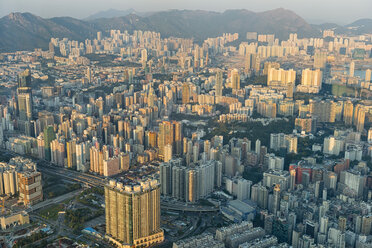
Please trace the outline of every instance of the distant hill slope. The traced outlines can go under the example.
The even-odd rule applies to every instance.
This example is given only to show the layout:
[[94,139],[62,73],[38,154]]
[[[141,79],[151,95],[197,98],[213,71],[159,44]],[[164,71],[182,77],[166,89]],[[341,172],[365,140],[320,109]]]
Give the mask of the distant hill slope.
[[61,38],[66,37],[71,39],[82,40],[91,35],[96,33],[96,30],[92,29],[91,25],[76,19],[68,17],[62,17],[49,19],[45,19],[28,13],[12,13],[0,19],[0,51],[5,52],[19,50],[32,50],[35,48],[47,48],[51,37],[59,37]]
[[[301,37],[320,36],[320,30],[329,27],[353,33],[366,32],[372,33],[372,19],[366,19],[360,20],[344,27],[332,24],[318,25],[310,25],[302,18],[291,11],[282,8],[258,13],[246,10],[228,10],[222,13],[210,11],[194,10],[173,10],[150,13],[140,16],[133,10],[128,10],[123,12],[112,10],[94,15],[85,20],[80,20],[69,17],[61,17],[46,19],[27,13],[12,13],[0,19],[0,52],[20,50],[32,50],[36,48],[46,49],[51,37],[67,38],[82,41],[88,38],[95,38],[97,30],[105,32],[111,29],[128,30],[147,30],[160,32],[163,37],[176,36],[176,37],[193,38],[199,42],[209,37],[216,37],[228,32],[232,33],[238,32],[243,40],[247,31],[272,34],[281,39],[287,39],[289,34],[296,32]],[[107,17],[121,14],[125,16]]]
[[151,13],[143,12],[138,12],[135,10],[131,8],[132,9],[122,10],[110,9],[103,11],[98,12],[89,16],[84,19],[85,21],[89,21],[97,19],[106,18],[112,18],[126,16],[130,14],[135,14],[139,16],[145,16]]
[[346,25],[346,27],[353,30],[353,33],[358,34],[368,33],[372,33],[372,19],[360,19],[350,24]]
[[343,26],[337,24],[331,23],[326,23],[318,25],[311,25],[315,28],[319,30],[330,29],[334,30],[336,34],[356,35],[367,34],[371,34],[372,32],[372,19],[360,19],[350,24]]
[[296,32],[302,37],[306,37],[320,34],[316,30],[303,19],[291,11],[283,9],[274,9],[276,10],[258,13],[246,10],[228,10],[222,13],[198,10],[175,10],[156,12],[151,15],[144,17],[133,15],[108,19],[97,19],[92,21],[97,28],[102,28],[107,29],[107,27],[118,29],[128,28],[130,26],[135,29],[139,28],[145,28],[159,32],[164,36],[191,37],[197,40],[203,40],[206,38],[219,36],[227,32],[233,33],[237,32],[244,36],[249,31],[254,31],[262,33],[272,33],[283,40],[288,37],[289,33]]

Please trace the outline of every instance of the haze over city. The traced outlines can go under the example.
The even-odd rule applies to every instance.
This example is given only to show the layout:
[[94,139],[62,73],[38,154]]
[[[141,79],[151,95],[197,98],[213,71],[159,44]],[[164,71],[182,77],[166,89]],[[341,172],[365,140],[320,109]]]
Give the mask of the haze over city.
[[329,0],[233,0],[229,1],[113,0],[0,0],[0,247],[5,248],[244,248],[372,248],[372,25],[370,0],[339,1]]
[[265,11],[277,8],[284,8],[292,10],[307,20],[311,23],[315,23],[334,22],[340,24],[346,24],[361,18],[371,18],[372,1],[368,0],[356,0],[352,1],[346,0],[314,0],[310,1],[300,0],[236,0],[226,1],[204,0],[200,1],[196,0],[183,1],[163,0],[154,1],[150,0],[140,0],[136,1],[122,0],[110,0],[102,1],[80,0],[76,1],[72,0],[57,1],[43,0],[0,0],[0,16],[4,16],[12,12],[29,12],[44,17],[69,16],[77,18],[84,18],[97,12],[109,9],[124,10],[133,8],[137,11],[145,12],[160,11],[172,9],[208,10],[221,12],[230,9],[246,9],[258,12]]

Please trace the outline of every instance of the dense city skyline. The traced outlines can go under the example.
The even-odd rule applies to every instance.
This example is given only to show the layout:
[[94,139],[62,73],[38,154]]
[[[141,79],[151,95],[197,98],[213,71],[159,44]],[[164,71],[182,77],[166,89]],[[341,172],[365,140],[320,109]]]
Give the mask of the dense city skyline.
[[222,12],[228,9],[245,9],[257,12],[265,11],[277,8],[283,8],[291,10],[295,12],[311,23],[317,24],[319,23],[334,22],[340,24],[347,24],[362,18],[371,18],[372,1],[366,0],[361,0],[349,1],[345,0],[339,1],[328,1],[316,0],[312,1],[274,0],[268,0],[264,1],[254,0],[245,1],[241,0],[223,1],[214,1],[210,0],[202,1],[193,0],[187,1],[182,1],[160,0],[155,3],[149,0],[129,1],[112,0],[102,1],[93,1],[85,0],[75,1],[71,0],[59,1],[35,0],[31,1],[19,0],[2,0],[0,3],[0,16],[4,16],[12,12],[30,12],[48,18],[62,16],[69,16],[82,19],[101,11],[105,11],[109,9],[121,10],[134,9],[140,12],[147,12],[162,11],[172,9],[183,9],[198,10],[196,9]]
[[[84,21],[73,18],[42,18],[29,13],[12,13],[0,19],[0,237],[0,247],[9,248],[107,247],[114,248],[372,248],[372,20],[364,19],[350,26],[310,25],[299,16],[305,10],[313,17],[343,18],[338,20],[359,19],[365,10],[349,12],[356,5],[370,12],[372,5],[362,0],[334,2],[317,0],[306,2],[290,0],[257,2],[232,0],[228,3],[205,1],[174,2],[163,0],[136,8],[147,1],[139,0],[130,7],[143,11],[165,8],[184,8],[221,10],[230,6],[254,9],[285,7],[297,12],[279,9],[258,13],[241,10],[232,10],[221,13],[201,11],[174,11],[113,18],[106,12]],[[103,5],[94,1],[18,1],[1,1],[6,11],[17,10],[54,16],[65,13],[82,17],[98,8],[120,7],[118,1],[106,0]],[[117,16],[126,12],[116,11]]]

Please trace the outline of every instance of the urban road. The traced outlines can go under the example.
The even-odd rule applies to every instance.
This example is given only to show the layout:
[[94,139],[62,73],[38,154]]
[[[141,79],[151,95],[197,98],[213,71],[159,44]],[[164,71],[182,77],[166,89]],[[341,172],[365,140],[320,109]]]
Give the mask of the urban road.
[[[108,179],[104,177],[76,171],[62,167],[59,167],[52,163],[48,161],[25,155],[21,155],[8,150],[0,149],[1,153],[6,154],[13,156],[21,156],[29,158],[37,162],[37,167],[38,171],[46,174],[58,176],[62,178],[67,180],[74,181],[93,187],[102,187],[108,183]],[[220,210],[216,207],[201,206],[184,204],[184,203],[175,204],[175,203],[162,202],[161,205],[162,209],[169,210],[173,210],[187,212],[215,212]],[[47,205],[63,201],[80,193],[80,190],[79,190],[45,201],[40,203],[32,208],[31,211],[47,206]]]

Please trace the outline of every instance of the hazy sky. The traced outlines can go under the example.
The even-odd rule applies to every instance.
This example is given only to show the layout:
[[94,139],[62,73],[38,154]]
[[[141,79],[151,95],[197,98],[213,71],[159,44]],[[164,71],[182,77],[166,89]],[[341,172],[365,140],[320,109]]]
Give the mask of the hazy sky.
[[198,9],[219,11],[223,11],[227,9],[246,9],[254,11],[263,11],[281,7],[292,10],[307,20],[311,22],[327,21],[345,24],[361,18],[372,18],[372,0],[0,0],[0,16],[4,16],[12,12],[30,12],[42,17],[69,16],[77,18],[84,18],[92,14],[102,10],[106,10],[111,8],[121,10],[132,8],[138,11],[152,11],[174,9]]

